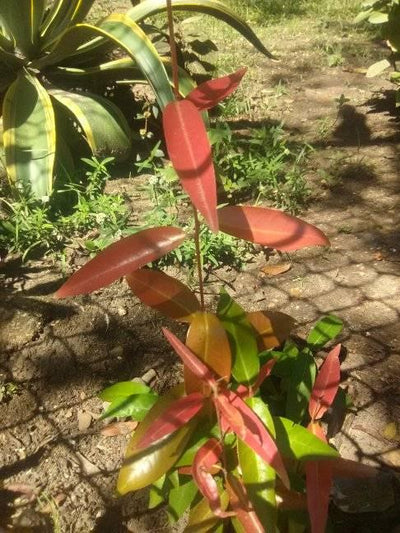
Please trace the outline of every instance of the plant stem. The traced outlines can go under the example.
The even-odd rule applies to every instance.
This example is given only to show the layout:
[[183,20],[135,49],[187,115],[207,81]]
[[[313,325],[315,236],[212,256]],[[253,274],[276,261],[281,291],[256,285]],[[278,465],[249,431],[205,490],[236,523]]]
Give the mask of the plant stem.
[[203,278],[202,259],[200,245],[200,226],[197,212],[196,207],[192,206],[193,210],[193,214],[195,227],[194,228],[195,232],[194,236],[196,252],[196,259],[198,274],[199,285],[200,295],[200,300],[201,310],[204,311],[204,289]]
[[176,99],[180,99],[179,86],[178,66],[177,57],[177,52],[175,40],[174,35],[174,26],[172,6],[171,0],[167,0],[168,27],[169,33],[169,41],[171,56],[172,72],[173,78],[174,92]]

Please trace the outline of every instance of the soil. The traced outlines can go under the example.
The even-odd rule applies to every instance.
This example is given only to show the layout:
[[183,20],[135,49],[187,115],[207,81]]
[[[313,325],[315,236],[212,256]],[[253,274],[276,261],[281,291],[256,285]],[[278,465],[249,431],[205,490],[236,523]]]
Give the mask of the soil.
[[[260,274],[263,265],[283,260],[278,254],[260,255],[240,273],[226,266],[208,277],[206,288],[210,303],[224,282],[235,299],[249,310],[279,309],[293,316],[297,322],[296,334],[302,336],[321,315],[332,312],[344,320],[342,379],[355,404],[334,441],[343,456],[377,466],[383,471],[378,482],[336,484],[334,494],[337,531],[350,532],[400,531],[400,503],[397,477],[400,467],[400,356],[399,345],[400,281],[400,202],[399,165],[400,135],[392,85],[382,78],[368,79],[358,71],[357,58],[347,58],[345,65],[331,68],[315,64],[309,39],[282,42],[279,54],[289,59],[275,64],[253,53],[249,62],[258,64],[249,75],[254,86],[253,105],[260,103],[262,112],[255,117],[241,117],[240,127],[284,120],[286,129],[295,143],[306,140],[314,146],[309,175],[315,196],[303,218],[324,230],[331,240],[330,250],[310,249],[290,254],[291,270],[272,279]],[[11,531],[142,532],[170,531],[164,511],[146,511],[146,492],[115,498],[115,480],[130,435],[107,437],[99,433],[105,423],[98,420],[103,406],[96,393],[109,384],[143,375],[161,392],[180,380],[181,367],[159,332],[162,323],[182,335],[183,330],[140,305],[122,282],[91,295],[58,301],[51,296],[64,280],[60,269],[47,260],[23,263],[12,257],[3,263],[0,293],[0,383],[13,383],[17,388],[0,399],[0,531],[8,527]],[[135,209],[135,180],[113,183],[131,197]],[[272,99],[264,90],[282,80],[287,92]],[[335,100],[344,94],[348,100],[339,110]],[[78,258],[73,267],[86,259]]]

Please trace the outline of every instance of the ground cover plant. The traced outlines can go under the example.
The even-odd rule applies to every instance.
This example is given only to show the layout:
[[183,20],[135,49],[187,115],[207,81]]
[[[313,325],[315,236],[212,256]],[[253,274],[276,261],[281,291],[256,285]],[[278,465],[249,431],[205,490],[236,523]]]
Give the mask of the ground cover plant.
[[110,178],[109,167],[114,158],[110,158],[100,161],[96,158],[83,160],[87,169],[83,178],[66,181],[63,185],[46,203],[37,198],[28,190],[19,191],[17,188],[13,193],[0,198],[0,250],[10,254],[20,254],[23,260],[33,256],[53,254],[64,264],[68,248],[78,246],[78,241],[84,236],[84,242],[80,246],[83,250],[92,252],[100,250],[114,240],[116,235],[121,236],[129,234],[129,220],[130,214],[122,196],[118,194],[111,195],[104,192],[105,183]]
[[244,311],[223,289],[215,312],[206,311],[201,263],[199,212],[212,232],[221,231],[245,240],[282,251],[296,250],[308,246],[329,246],[329,240],[316,227],[276,209],[250,206],[217,206],[217,187],[209,142],[201,113],[214,106],[236,88],[244,74],[243,70],[202,84],[182,99],[179,93],[177,62],[173,59],[175,100],[167,105],[162,116],[168,155],[183,187],[193,203],[194,232],[199,280],[199,299],[189,287],[160,271],[149,270],[144,266],[182,244],[187,237],[180,228],[168,226],[148,228],[113,244],[75,273],[56,293],[59,298],[92,292],[123,276],[141,301],[171,318],[189,324],[185,345],[169,329],[163,328],[164,335],[184,364],[184,387],[179,387],[160,397],[142,384],[129,382],[117,384],[102,392],[102,398],[111,403],[104,416],[130,416],[141,422],[130,443],[118,480],[118,490],[121,494],[152,485],[150,507],[167,498],[171,517],[175,521],[190,506],[188,531],[221,530],[229,520],[237,531],[264,531],[278,527],[283,531],[296,526],[303,531],[309,520],[294,511],[307,505],[312,532],[325,531],[331,484],[334,476],[357,473],[357,466],[340,459],[336,451],[327,444],[325,431],[320,421],[338,396],[340,375],[339,362],[340,344],[331,350],[317,373],[313,354],[340,332],[342,323],[332,315],[321,320],[310,333],[303,348],[288,341],[277,349],[288,338],[293,322],[289,316],[277,313]]

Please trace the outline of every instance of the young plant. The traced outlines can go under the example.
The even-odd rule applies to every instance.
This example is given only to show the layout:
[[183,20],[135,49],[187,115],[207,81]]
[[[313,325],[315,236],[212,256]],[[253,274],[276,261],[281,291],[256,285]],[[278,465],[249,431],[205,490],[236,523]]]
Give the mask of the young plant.
[[[136,418],[141,421],[128,446],[125,460],[118,476],[117,489],[120,494],[150,486],[150,508],[166,500],[171,521],[176,521],[189,508],[187,531],[220,531],[229,520],[239,532],[283,531],[294,525],[291,509],[309,509],[312,533],[323,533],[331,480],[339,468],[349,471],[353,468],[339,458],[337,451],[323,440],[319,421],[338,394],[339,347],[331,352],[316,379],[316,366],[313,354],[340,332],[342,323],[335,317],[328,317],[317,324],[301,349],[288,339],[294,320],[282,313],[265,311],[247,312],[223,290],[215,312],[205,310],[199,239],[200,231],[199,212],[213,232],[221,231],[245,240],[282,251],[296,250],[308,246],[328,246],[329,240],[319,229],[295,217],[274,209],[249,206],[228,206],[217,208],[216,182],[210,146],[200,112],[214,106],[236,88],[245,71],[201,84],[184,99],[180,99],[175,67],[175,100],[166,106],[163,117],[164,129],[169,156],[183,187],[193,203],[200,298],[186,285],[162,272],[143,268],[149,262],[178,247],[187,236],[177,227],[158,227],[145,230],[113,244],[75,273],[55,294],[59,298],[92,292],[124,276],[133,292],[144,303],[173,319],[189,324],[185,344],[164,327],[163,333],[184,364],[184,384],[155,399],[153,391],[127,389],[123,395],[117,384],[103,392],[112,403],[107,414],[125,416],[132,403],[133,418],[138,405],[148,405],[148,412],[143,417],[143,409]],[[175,64],[173,43],[171,39],[172,57]],[[170,29],[172,18],[169,10]],[[277,350],[285,342],[283,349]]]

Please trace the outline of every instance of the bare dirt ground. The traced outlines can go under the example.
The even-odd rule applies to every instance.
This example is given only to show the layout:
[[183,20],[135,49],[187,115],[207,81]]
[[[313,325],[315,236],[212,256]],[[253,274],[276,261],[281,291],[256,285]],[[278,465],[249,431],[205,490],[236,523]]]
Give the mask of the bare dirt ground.
[[[336,530],[346,532],[395,532],[400,523],[399,493],[394,473],[400,470],[400,363],[399,340],[400,286],[400,199],[399,164],[400,134],[391,85],[382,79],[369,80],[356,71],[357,62],[331,68],[314,65],[310,42],[293,39],[278,51],[288,59],[283,63],[272,63],[254,55],[249,62],[257,62],[257,68],[249,72],[259,104],[269,95],[262,92],[282,80],[287,91],[263,107],[251,125],[284,120],[287,131],[297,140],[308,140],[315,148],[309,172],[316,198],[302,217],[323,229],[331,240],[331,250],[308,250],[291,254],[292,270],[272,279],[259,275],[266,258],[260,256],[240,274],[227,266],[208,278],[207,290],[210,295],[217,294],[222,280],[228,284],[231,295],[248,309],[278,309],[290,314],[297,320],[297,334],[303,335],[321,315],[332,312],[344,320],[342,378],[355,404],[335,442],[343,456],[379,466],[385,472],[378,483],[336,486],[334,499],[342,511],[358,512],[344,516],[338,510]],[[159,391],[179,381],[181,367],[160,336],[161,318],[138,303],[121,282],[92,295],[56,302],[51,295],[62,282],[62,273],[48,261],[21,264],[17,261],[7,261],[2,269],[0,296],[0,383],[14,383],[18,388],[0,401],[0,530],[9,527],[12,531],[113,532],[153,532],[170,530],[163,512],[147,512],[145,494],[132,494],[117,500],[114,495],[116,476],[129,436],[106,437],[99,432],[105,423],[97,421],[103,407],[96,394],[108,384],[147,374]],[[343,93],[348,100],[339,112],[335,100]],[[269,261],[281,260],[273,254]]]

